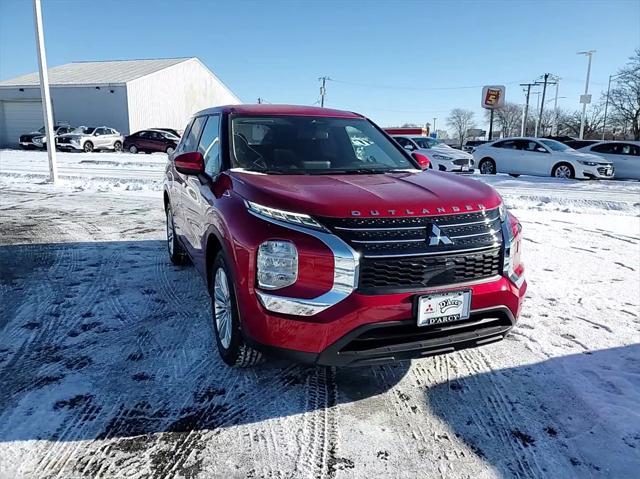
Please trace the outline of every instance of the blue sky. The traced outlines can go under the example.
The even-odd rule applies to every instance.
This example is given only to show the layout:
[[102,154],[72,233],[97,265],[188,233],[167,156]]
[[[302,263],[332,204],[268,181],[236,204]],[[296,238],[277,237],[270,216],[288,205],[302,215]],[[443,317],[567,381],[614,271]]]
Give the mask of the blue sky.
[[[481,84],[506,84],[508,101],[521,103],[525,100],[519,82],[532,81],[547,71],[561,76],[559,106],[578,109],[578,99],[583,90],[587,59],[575,53],[580,50],[597,49],[593,62],[591,90],[594,95],[605,89],[609,74],[614,73],[640,44],[640,0],[587,1],[413,1],[409,2],[359,1],[258,1],[134,0],[42,0],[48,60],[50,67],[71,61],[198,56],[245,102],[255,102],[259,96],[273,103],[313,104],[319,99],[319,76],[326,75],[336,80],[328,83],[326,106],[360,111],[385,127],[406,122],[426,123],[437,117],[437,126],[442,126],[451,107],[473,108],[479,121],[483,119],[480,106]],[[31,0],[0,0],[0,80],[37,70],[37,65]]]

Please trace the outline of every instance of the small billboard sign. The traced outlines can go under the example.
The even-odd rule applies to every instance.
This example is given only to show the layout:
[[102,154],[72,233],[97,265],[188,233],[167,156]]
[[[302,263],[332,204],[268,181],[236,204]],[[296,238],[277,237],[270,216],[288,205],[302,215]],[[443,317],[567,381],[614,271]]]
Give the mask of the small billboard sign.
[[505,96],[506,90],[505,86],[497,85],[487,86],[483,87],[482,96],[481,106],[486,109],[495,109],[503,107],[505,102]]

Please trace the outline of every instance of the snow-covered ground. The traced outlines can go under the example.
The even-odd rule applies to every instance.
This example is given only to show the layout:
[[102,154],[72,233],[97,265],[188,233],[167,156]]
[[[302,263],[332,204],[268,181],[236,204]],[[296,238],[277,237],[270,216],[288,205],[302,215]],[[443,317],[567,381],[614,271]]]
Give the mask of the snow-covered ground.
[[0,478],[150,477],[296,478],[539,477],[637,477],[640,462],[640,184],[628,182],[576,182],[534,178],[478,177],[495,185],[523,224],[529,292],[519,324],[507,340],[481,348],[405,363],[355,369],[311,368],[275,360],[251,370],[230,370],[218,359],[209,325],[210,307],[202,282],[193,269],[173,267],[166,257],[160,188],[164,155],[61,154],[61,186],[44,185],[46,158],[42,153],[0,151]]

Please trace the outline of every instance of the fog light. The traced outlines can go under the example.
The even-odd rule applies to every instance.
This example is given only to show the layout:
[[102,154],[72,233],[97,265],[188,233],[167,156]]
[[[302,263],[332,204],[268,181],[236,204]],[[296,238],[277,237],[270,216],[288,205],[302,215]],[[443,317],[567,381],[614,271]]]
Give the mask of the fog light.
[[292,285],[296,282],[298,271],[298,254],[295,245],[288,241],[270,240],[263,243],[259,246],[257,258],[257,276],[258,284],[261,288],[268,289],[277,289]]

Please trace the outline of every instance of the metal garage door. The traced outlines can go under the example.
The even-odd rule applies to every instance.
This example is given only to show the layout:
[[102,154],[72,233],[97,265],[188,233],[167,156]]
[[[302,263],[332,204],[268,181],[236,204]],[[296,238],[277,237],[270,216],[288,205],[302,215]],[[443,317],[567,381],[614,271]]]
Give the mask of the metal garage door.
[[43,117],[42,106],[40,101],[2,101],[0,104],[0,146],[5,147],[9,146],[14,147],[18,145],[19,137],[22,134],[37,130],[43,126],[44,122]]

